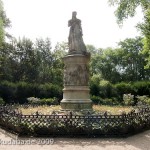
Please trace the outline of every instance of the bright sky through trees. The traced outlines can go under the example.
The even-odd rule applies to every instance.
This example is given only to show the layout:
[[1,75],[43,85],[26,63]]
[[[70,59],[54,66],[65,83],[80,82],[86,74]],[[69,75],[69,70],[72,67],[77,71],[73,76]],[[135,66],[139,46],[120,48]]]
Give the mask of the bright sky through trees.
[[11,21],[13,26],[9,29],[9,33],[16,37],[16,38],[24,36],[33,39],[43,37],[43,38],[47,37],[51,38],[52,44],[55,44],[56,42],[67,41],[69,30],[68,25],[68,21],[71,17],[73,11],[77,11],[77,18],[81,19],[82,23],[83,33],[83,37],[85,44],[92,44],[97,47],[102,48],[111,47],[115,47],[120,40],[124,40],[126,38],[132,38],[136,36],[141,35],[140,34],[135,27],[137,23],[142,21],[143,16],[139,7],[137,15],[133,18],[129,18],[124,24],[122,28],[117,25],[116,20],[114,13],[115,8],[108,5],[107,0],[48,0],[3,0],[4,5],[4,9],[6,12],[7,16]]

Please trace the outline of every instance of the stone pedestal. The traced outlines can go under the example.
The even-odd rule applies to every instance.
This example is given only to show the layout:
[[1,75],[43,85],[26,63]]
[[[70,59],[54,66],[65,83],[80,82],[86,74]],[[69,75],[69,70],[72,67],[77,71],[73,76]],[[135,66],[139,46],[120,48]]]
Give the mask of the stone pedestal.
[[89,80],[89,66],[90,55],[76,54],[68,54],[67,56],[63,58],[64,64],[65,64],[64,73],[64,84],[63,95],[63,99],[61,102],[61,108],[64,110],[92,110],[92,102],[90,99],[88,82]]

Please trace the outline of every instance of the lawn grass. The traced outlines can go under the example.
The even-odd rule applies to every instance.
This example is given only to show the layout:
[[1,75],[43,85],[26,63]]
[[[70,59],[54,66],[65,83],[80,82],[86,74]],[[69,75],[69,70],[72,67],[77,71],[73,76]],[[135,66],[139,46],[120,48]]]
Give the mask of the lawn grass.
[[[45,115],[50,114],[54,111],[58,111],[62,109],[61,108],[60,105],[54,105],[50,106],[40,106],[36,107],[32,108],[34,107],[23,108],[19,108],[22,112],[22,114],[27,115],[33,114],[34,113],[38,111],[39,112],[40,112]],[[96,112],[105,112],[107,111],[114,115],[118,115],[122,113],[122,112],[126,112],[127,113],[131,111],[132,109],[132,107],[122,106],[113,106],[97,105],[93,105],[93,110]]]
[[60,108],[60,105],[53,105],[49,106],[45,105],[44,107],[44,105],[42,106],[33,107],[23,108],[22,107],[18,109],[21,110],[22,114],[27,115],[28,115],[32,114],[38,111],[39,112],[40,112],[45,115],[50,114],[54,111],[56,111],[60,110],[61,106]]
[[114,115],[118,115],[124,113],[122,112],[128,113],[134,108],[130,106],[131,107],[127,106],[112,106],[98,105],[94,105],[93,108],[96,112],[105,112],[105,111],[109,112]]

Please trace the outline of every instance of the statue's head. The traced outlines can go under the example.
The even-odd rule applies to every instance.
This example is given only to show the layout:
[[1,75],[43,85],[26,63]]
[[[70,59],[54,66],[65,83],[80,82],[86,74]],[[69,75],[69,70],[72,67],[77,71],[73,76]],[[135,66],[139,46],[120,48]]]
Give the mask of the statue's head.
[[74,11],[72,13],[72,19],[75,19],[77,14],[77,13],[78,12]]

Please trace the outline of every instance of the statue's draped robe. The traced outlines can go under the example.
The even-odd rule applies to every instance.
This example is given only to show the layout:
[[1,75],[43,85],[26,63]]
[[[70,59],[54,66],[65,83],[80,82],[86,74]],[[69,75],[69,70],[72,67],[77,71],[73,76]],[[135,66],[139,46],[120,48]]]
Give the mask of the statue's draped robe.
[[78,53],[82,53],[86,52],[86,47],[83,41],[82,37],[82,33],[81,22],[80,20],[75,18],[76,19],[73,19],[69,20],[68,25],[70,27],[69,40],[69,52],[71,53],[73,52]]

